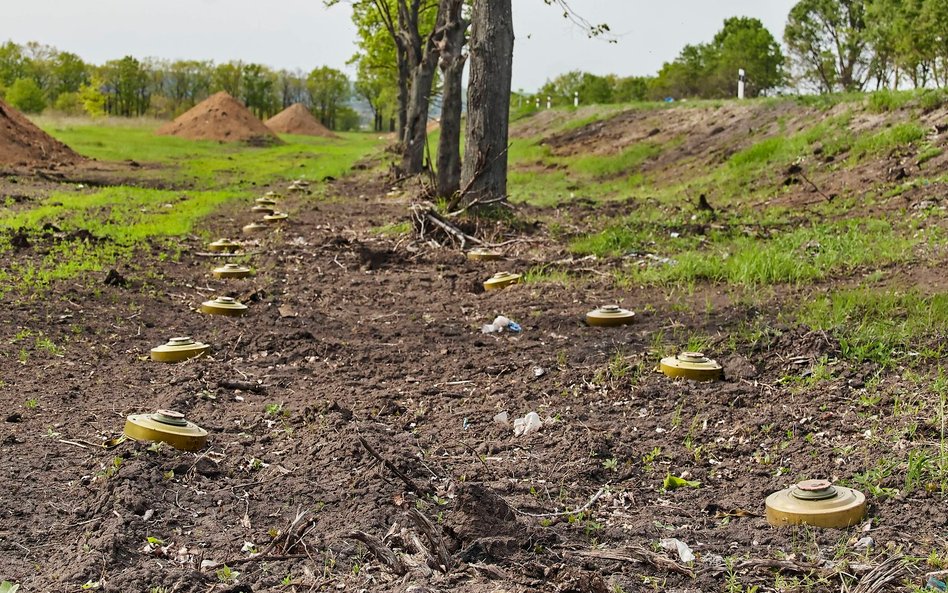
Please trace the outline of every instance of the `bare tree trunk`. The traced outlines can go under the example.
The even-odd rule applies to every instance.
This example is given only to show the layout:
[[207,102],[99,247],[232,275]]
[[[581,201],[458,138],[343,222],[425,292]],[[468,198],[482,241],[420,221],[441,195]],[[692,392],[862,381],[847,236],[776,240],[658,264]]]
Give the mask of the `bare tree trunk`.
[[400,142],[403,139],[407,121],[410,69],[407,60],[407,56],[403,50],[398,50],[398,87],[397,100],[398,104],[397,115],[397,137]]
[[472,28],[469,48],[471,64],[468,91],[468,110],[465,151],[462,174],[467,191],[465,198],[468,202],[504,199],[506,195],[508,127],[514,36],[512,19],[511,0],[475,0],[472,12]]
[[425,57],[413,71],[412,76],[406,123],[403,139],[402,168],[405,174],[412,175],[420,173],[424,170],[424,160],[427,122],[429,107],[429,96],[433,83],[437,61],[437,49],[426,53]]
[[447,12],[445,6],[452,0],[440,0],[434,29],[427,39],[422,39],[419,29],[419,18],[420,0],[411,0],[411,6],[404,0],[400,0],[399,5],[400,32],[407,51],[410,79],[409,95],[405,125],[402,135],[402,172],[410,176],[420,173],[424,170],[424,162],[429,99],[439,56],[437,40],[441,34],[444,18]]
[[462,109],[462,75],[466,58],[463,53],[463,47],[466,42],[466,31],[468,24],[462,17],[463,0],[450,0],[445,20],[444,35],[440,43],[440,65],[444,83],[439,143],[437,157],[437,191],[439,196],[450,197],[457,193],[460,188],[461,167],[460,150],[460,133]]

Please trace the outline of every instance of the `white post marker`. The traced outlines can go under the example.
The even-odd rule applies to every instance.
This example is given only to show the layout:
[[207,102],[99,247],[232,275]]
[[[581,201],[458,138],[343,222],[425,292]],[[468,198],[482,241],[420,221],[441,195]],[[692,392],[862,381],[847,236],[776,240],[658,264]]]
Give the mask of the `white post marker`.
[[739,69],[738,90],[738,99],[745,99],[745,69]]
[[548,95],[547,97],[546,108],[549,109],[552,107],[552,101],[550,96]]
[[541,103],[540,98],[538,95],[535,100],[536,109],[540,109],[540,105]]
[[578,107],[579,105],[579,96],[578,91],[574,91],[574,107]]

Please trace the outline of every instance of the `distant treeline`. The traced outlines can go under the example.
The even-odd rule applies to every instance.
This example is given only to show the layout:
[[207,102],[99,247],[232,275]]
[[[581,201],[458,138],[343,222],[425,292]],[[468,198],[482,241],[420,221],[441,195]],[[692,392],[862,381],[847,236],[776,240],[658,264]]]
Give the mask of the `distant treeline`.
[[685,46],[675,60],[665,63],[656,75],[636,77],[601,76],[577,71],[567,73],[547,82],[535,95],[521,93],[519,101],[534,105],[537,98],[544,108],[548,95],[556,105],[572,104],[576,93],[581,103],[614,103],[671,98],[727,98],[736,96],[739,68],[746,71],[746,95],[750,97],[781,92],[816,91],[822,93],[888,88],[948,86],[948,0],[801,0],[790,11],[783,36],[786,52],[758,19],[739,17],[729,18],[711,42]]
[[332,129],[354,129],[359,127],[361,117],[346,104],[352,95],[351,83],[343,72],[327,67],[317,68],[308,73],[272,69],[264,65],[235,61],[219,64],[210,61],[139,59],[127,56],[98,65],[89,64],[75,54],[34,42],[21,45],[8,41],[0,46],[0,97],[24,112],[36,113],[48,108],[67,114],[173,117],[185,111],[215,92],[224,91],[241,100],[260,118],[266,118],[297,102],[307,105],[324,124]]

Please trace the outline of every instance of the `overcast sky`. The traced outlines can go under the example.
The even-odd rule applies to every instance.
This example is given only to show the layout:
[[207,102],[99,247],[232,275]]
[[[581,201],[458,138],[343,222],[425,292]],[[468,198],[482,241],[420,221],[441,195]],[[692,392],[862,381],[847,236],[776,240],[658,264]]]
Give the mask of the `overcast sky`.
[[[350,20],[350,7],[344,4],[327,9],[321,0],[283,0],[272,2],[253,0],[12,0],[6,3],[0,26],[0,41],[37,41],[79,54],[83,59],[99,64],[122,56],[203,59],[225,62],[234,59],[261,63],[276,68],[309,70],[323,64],[352,72],[345,63],[355,52],[355,32]],[[576,69],[602,74],[637,75],[654,74],[663,62],[673,59],[684,44],[709,41],[728,16],[757,16],[780,41],[788,12],[796,0],[571,0],[574,9],[592,23],[608,23],[617,39],[616,45],[588,39],[583,31],[561,17],[563,13],[539,0],[513,0],[516,33],[513,88],[532,91],[557,74]]]

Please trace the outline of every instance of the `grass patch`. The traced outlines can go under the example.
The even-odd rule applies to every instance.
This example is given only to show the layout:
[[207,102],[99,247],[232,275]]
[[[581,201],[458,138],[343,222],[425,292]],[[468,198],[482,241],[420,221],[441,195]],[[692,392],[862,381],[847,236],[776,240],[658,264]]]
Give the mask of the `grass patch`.
[[412,225],[410,221],[403,221],[396,223],[390,223],[380,226],[374,227],[371,232],[384,236],[393,237],[403,235],[412,231]]
[[867,107],[869,111],[876,113],[884,113],[899,110],[917,96],[917,92],[910,90],[905,90],[901,91],[888,89],[882,89],[869,94],[867,98]]
[[874,361],[887,366],[909,357],[917,357],[933,359],[942,357],[948,324],[948,294],[923,295],[915,291],[897,291],[863,288],[837,291],[811,301],[802,308],[799,314],[799,321],[816,329],[832,332],[840,342],[843,355],[850,359]]
[[703,281],[749,287],[780,283],[801,284],[821,279],[832,273],[844,273],[860,266],[898,261],[909,257],[912,248],[921,239],[901,237],[886,221],[868,219],[861,221],[855,220],[795,229],[766,240],[743,237],[711,236],[706,247],[669,254],[674,263],[632,269],[623,280],[627,282],[650,284]]
[[[57,120],[40,118],[38,122],[45,130],[83,155],[106,161],[122,161],[130,159],[140,163],[156,163],[174,168],[175,172],[170,176],[172,183],[206,189],[246,188],[300,178],[318,181],[328,176],[339,177],[346,173],[354,162],[382,144],[376,133],[341,133],[339,139],[292,135],[280,135],[287,144],[268,147],[252,147],[239,143],[222,143],[211,141],[194,141],[176,137],[154,135],[154,131],[160,122],[145,120],[133,120],[122,125],[106,125],[74,119]],[[140,171],[132,171],[129,175],[168,180],[168,172],[150,170],[146,168]]]
[[[371,134],[345,134],[343,140],[284,135],[287,145],[259,149],[243,145],[193,141],[153,135],[159,122],[147,120],[123,120],[92,123],[86,120],[39,120],[46,129],[84,155],[103,160],[134,160],[146,166],[129,170],[129,177],[151,178],[189,189],[145,189],[125,184],[91,191],[64,190],[53,193],[29,209],[19,208],[8,199],[0,210],[0,229],[24,231],[37,248],[38,257],[9,258],[0,267],[0,294],[11,289],[22,291],[40,291],[54,281],[77,277],[85,272],[102,270],[120,260],[134,261],[144,247],[158,243],[159,257],[175,257],[180,247],[169,239],[192,233],[201,220],[231,200],[252,198],[258,187],[297,178],[316,180],[344,175],[355,161],[371,153],[380,141]],[[11,232],[0,235],[0,253],[9,252]],[[47,223],[63,230],[64,237],[38,231]],[[151,162],[166,166],[156,169]]]
[[858,137],[854,142],[852,148],[851,158],[857,161],[863,157],[910,144],[925,137],[925,132],[919,125],[913,122],[896,125],[876,133]]

